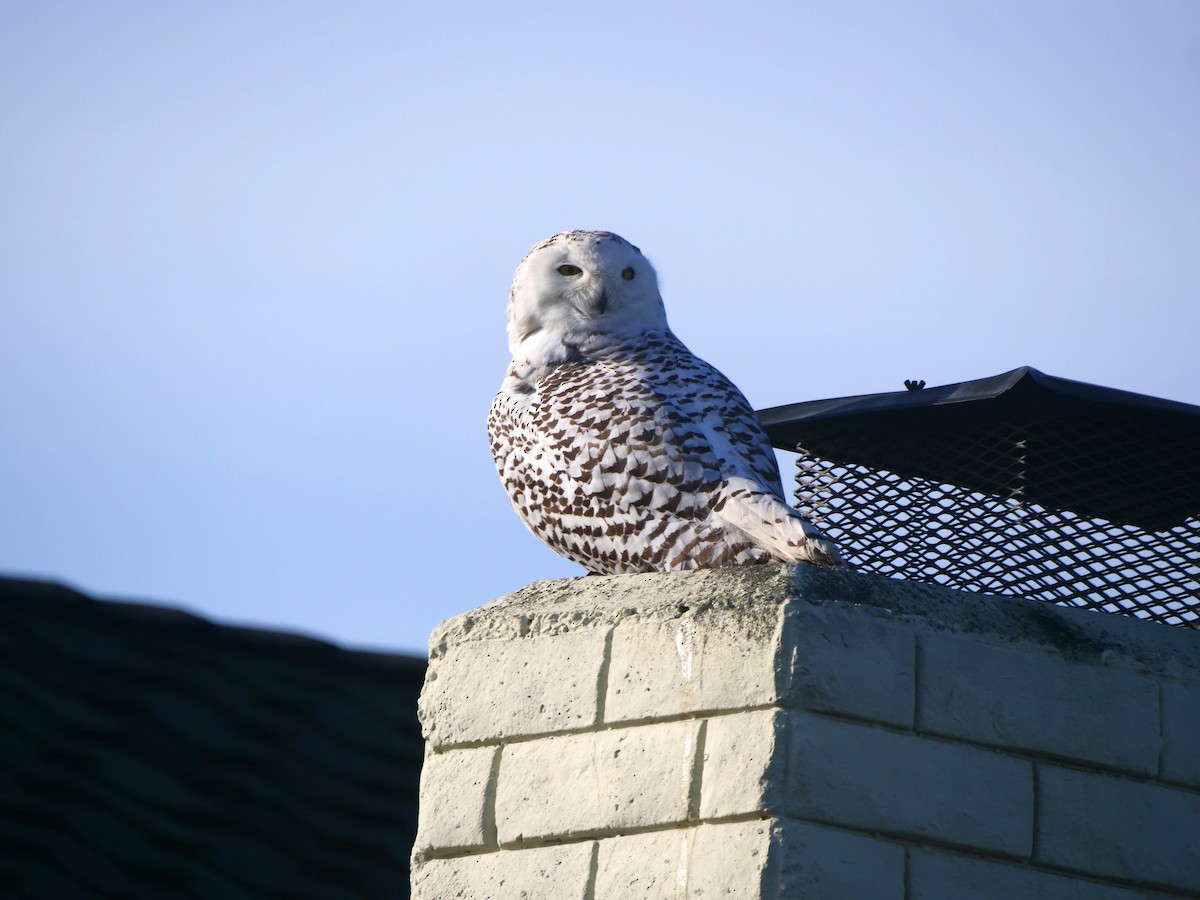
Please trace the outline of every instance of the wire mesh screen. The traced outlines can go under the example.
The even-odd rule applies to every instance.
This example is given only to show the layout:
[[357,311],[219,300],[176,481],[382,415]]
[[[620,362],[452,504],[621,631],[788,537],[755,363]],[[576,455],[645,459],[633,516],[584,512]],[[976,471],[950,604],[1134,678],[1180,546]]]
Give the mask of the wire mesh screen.
[[[1200,519],[1191,516],[1173,524],[1132,525],[1073,511],[1062,504],[1031,501],[1024,490],[1030,457],[1028,440],[996,441],[994,434],[973,454],[975,473],[991,471],[987,493],[935,479],[826,459],[798,446],[797,508],[836,541],[850,564],[860,571],[938,584],[962,590],[1025,597],[1064,605],[1120,613],[1169,624],[1200,627]],[[1097,461],[1072,461],[1042,494],[1068,501],[1081,468],[1090,465],[1093,484]],[[1122,484],[1130,504],[1147,485]],[[949,478],[954,465],[941,467]]]

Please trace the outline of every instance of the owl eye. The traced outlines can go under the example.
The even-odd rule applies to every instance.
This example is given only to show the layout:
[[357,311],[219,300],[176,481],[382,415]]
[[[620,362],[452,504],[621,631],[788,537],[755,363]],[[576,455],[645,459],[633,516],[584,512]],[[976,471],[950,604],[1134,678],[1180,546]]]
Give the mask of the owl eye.
[[633,279],[635,275],[634,269],[632,267],[628,267],[623,270],[621,274],[623,279],[628,281]]
[[557,271],[564,276],[572,277],[577,276],[582,274],[582,270],[578,266],[567,264],[559,266]]

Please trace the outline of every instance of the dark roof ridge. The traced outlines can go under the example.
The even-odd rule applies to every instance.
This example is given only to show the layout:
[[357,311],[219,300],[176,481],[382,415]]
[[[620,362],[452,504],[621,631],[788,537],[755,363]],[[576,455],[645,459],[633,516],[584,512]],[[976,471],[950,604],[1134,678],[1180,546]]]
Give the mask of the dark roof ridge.
[[0,575],[0,597],[7,609],[20,604],[35,613],[44,613],[48,605],[53,605],[57,614],[73,614],[103,621],[134,621],[139,625],[182,633],[187,631],[246,646],[256,652],[269,652],[273,649],[291,653],[298,652],[313,655],[335,655],[345,661],[373,667],[424,669],[427,661],[414,655],[390,651],[347,647],[328,640],[299,632],[251,625],[232,624],[215,621],[176,605],[91,596],[65,583],[56,580]]

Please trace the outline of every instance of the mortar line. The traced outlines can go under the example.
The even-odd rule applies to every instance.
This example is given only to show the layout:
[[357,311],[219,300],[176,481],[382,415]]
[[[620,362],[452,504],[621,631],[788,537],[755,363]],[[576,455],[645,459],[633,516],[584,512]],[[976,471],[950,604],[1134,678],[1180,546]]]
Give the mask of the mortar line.
[[597,696],[595,725],[599,727],[605,725],[607,691],[612,657],[612,646],[615,627],[609,627],[605,635],[602,660],[597,680]]
[[913,714],[911,728],[913,733],[920,734],[922,685],[924,665],[924,656],[923,643],[920,638],[919,634],[914,633],[913,638],[914,645],[913,654]]
[[500,769],[503,752],[504,744],[498,744],[495,749],[489,773],[489,780],[485,795],[485,804],[483,812],[483,836],[485,841],[498,850],[500,846],[498,835],[496,808],[499,785]]
[[1040,765],[1034,761],[1031,765],[1032,772],[1031,777],[1032,798],[1031,811],[1031,837],[1029,862],[1035,864],[1040,860],[1040,818],[1041,796],[1039,774],[1040,776]]
[[1165,707],[1164,686],[1162,679],[1156,679],[1158,706],[1158,729],[1159,745],[1156,778],[1161,783],[1163,776],[1163,762],[1166,749]]
[[700,810],[701,792],[703,780],[704,758],[708,720],[701,720],[697,732],[694,760],[692,764],[691,782],[687,806],[687,816],[689,822],[698,821],[700,816]]
[[508,735],[501,738],[488,738],[476,740],[451,742],[431,749],[436,754],[452,751],[473,749],[496,745],[501,742],[506,745],[525,743],[545,739],[615,731],[632,728],[708,719],[783,708],[776,703],[724,709],[690,711],[659,716],[610,722],[558,731]]
[[711,825],[737,824],[747,822],[767,821],[779,817],[763,811],[691,821],[685,820],[639,826],[605,826],[593,829],[535,837],[525,837],[518,843],[502,845],[498,849],[485,847],[454,848],[432,848],[424,852],[428,859],[452,859],[485,855],[491,853],[519,852],[551,846],[575,845],[590,841],[600,841],[652,833],[683,832]]
[[584,900],[596,900],[596,884],[598,877],[598,866],[599,842],[594,840],[592,843],[589,865],[589,872],[587,881],[585,888]]

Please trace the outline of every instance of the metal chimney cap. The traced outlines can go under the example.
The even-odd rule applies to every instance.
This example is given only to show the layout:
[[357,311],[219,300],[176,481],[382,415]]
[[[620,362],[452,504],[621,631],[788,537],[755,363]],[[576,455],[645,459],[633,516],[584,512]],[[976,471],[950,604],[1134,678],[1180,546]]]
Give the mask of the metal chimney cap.
[[1200,407],[1047,375],[1026,366],[996,376],[937,387],[813,401],[763,410],[758,413],[775,448],[806,452],[837,463],[860,465],[951,484],[971,490],[1155,530],[1166,529],[1200,515]]

